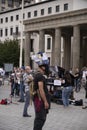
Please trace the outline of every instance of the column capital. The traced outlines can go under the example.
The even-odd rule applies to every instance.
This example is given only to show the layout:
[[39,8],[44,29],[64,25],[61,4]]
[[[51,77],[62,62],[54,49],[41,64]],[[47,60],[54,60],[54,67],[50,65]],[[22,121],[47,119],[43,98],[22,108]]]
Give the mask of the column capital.
[[80,25],[78,24],[74,24],[73,27],[80,27]]
[[55,32],[56,30],[60,31],[61,34],[61,29],[62,28],[58,27],[56,29],[55,27]]
[[61,30],[61,27],[56,27],[53,29],[59,29],[60,28]]
[[26,35],[28,35],[32,34],[28,31],[23,33]]
[[78,25],[74,25],[73,28],[73,35],[76,33],[80,33],[80,32],[79,29],[80,31],[80,26]]
[[41,29],[40,28],[39,33],[42,32],[44,33],[46,31],[44,29]]

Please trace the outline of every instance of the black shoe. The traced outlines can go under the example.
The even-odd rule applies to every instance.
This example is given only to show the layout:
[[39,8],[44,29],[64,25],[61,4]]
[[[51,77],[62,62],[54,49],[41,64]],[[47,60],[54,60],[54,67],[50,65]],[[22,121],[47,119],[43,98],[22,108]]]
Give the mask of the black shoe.
[[22,99],[18,100],[18,102],[24,102],[24,100],[20,100]]
[[83,106],[82,109],[86,109],[87,107],[87,106]]
[[23,117],[31,117],[31,115],[23,115]]

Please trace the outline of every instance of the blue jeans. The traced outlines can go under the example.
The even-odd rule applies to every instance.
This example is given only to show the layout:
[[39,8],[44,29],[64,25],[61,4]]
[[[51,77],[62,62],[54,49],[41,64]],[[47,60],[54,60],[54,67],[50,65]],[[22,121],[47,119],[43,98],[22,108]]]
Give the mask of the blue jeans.
[[73,84],[75,84],[75,88],[76,92],[79,92],[81,87],[80,79],[75,79],[75,83]]
[[20,84],[14,82],[12,85],[12,95],[14,95],[14,94],[18,96],[19,96],[20,86]]
[[69,87],[64,87],[62,91],[62,98],[63,104],[64,106],[68,106],[69,104],[69,98],[71,93],[73,89],[72,86],[67,86]]
[[22,82],[20,82],[20,100],[24,101],[24,83]]
[[23,115],[28,115],[28,109],[30,102],[30,92],[28,91],[24,93],[26,94],[25,97],[25,103],[24,108]]

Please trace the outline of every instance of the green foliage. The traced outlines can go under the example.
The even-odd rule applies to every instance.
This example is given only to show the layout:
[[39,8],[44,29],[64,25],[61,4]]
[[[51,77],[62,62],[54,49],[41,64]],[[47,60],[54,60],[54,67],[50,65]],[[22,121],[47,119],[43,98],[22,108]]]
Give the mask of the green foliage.
[[13,63],[15,67],[16,66],[19,66],[19,61],[20,51],[20,47],[18,41],[19,40],[7,40],[3,43],[0,43],[0,66],[3,67],[4,63]]

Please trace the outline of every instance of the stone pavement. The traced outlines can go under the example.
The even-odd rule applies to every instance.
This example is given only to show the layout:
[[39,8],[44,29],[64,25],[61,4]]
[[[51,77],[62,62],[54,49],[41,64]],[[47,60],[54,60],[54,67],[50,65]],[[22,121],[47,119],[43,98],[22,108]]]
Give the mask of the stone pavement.
[[[53,103],[52,102],[51,109],[48,115],[47,120],[43,128],[43,130],[87,130],[87,109],[82,109],[82,107],[81,106],[77,106],[71,105],[67,108],[65,108],[61,105],[60,105]],[[27,117],[22,117],[23,110],[24,104],[25,103],[20,103],[16,101],[20,98],[15,97],[13,100],[13,103],[12,103],[8,105],[0,105],[0,130],[33,130],[34,112],[34,110],[33,105],[30,106],[28,112],[29,110],[29,114],[33,115],[32,116],[31,118]],[[10,88],[6,83],[5,86],[0,87],[0,101],[3,98],[8,98],[10,93]],[[85,94],[84,89],[80,89],[82,90],[78,93],[75,93],[75,97],[76,99],[80,99],[83,98],[84,100],[84,96]]]

